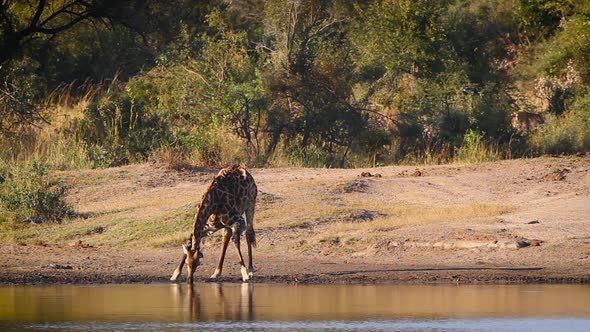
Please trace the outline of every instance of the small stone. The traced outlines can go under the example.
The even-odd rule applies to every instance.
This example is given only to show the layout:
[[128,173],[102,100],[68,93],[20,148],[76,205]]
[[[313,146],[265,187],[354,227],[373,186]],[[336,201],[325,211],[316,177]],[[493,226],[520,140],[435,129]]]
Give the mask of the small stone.
[[533,220],[526,223],[527,224],[537,224],[541,223],[537,220]]
[[73,267],[69,265],[54,264],[50,264],[49,267],[55,269],[65,269],[69,270],[73,269]]

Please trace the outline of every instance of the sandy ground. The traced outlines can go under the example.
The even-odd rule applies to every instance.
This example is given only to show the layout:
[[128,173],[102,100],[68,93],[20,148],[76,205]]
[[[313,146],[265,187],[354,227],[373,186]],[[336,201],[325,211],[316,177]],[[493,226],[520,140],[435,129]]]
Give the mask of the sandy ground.
[[[472,165],[450,165],[415,167],[405,166],[345,170],[288,168],[251,170],[259,188],[256,223],[259,245],[254,254],[256,273],[253,282],[326,283],[505,283],[528,282],[590,282],[590,159],[587,155],[574,157],[548,157],[505,161]],[[73,187],[71,199],[77,210],[88,216],[72,222],[70,226],[105,224],[98,233],[87,232],[78,239],[91,247],[70,245],[78,238],[69,236],[53,241],[33,241],[0,245],[0,284],[166,282],[180,259],[181,252],[177,244],[158,249],[149,244],[159,239],[131,239],[113,246],[116,220],[159,220],[182,207],[191,208],[215,173],[210,170],[195,170],[177,173],[146,164],[106,170],[76,172],[62,174]],[[218,237],[205,242],[205,256],[196,281],[205,281],[213,271],[219,252]],[[240,281],[235,248],[229,247],[222,281]],[[190,231],[190,221],[186,221],[186,228],[181,235]]]

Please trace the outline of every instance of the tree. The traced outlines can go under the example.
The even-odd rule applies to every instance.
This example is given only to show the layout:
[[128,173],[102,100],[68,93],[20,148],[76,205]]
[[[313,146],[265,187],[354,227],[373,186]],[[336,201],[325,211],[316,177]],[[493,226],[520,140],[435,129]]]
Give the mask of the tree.
[[282,134],[289,138],[290,145],[304,151],[310,145],[314,145],[334,157],[340,148],[349,148],[358,137],[360,132],[366,125],[367,118],[363,113],[363,106],[354,99],[352,91],[354,72],[347,32],[352,19],[350,12],[342,10],[343,3],[336,1],[267,1],[265,11],[265,37],[268,42],[265,46],[269,54],[269,61],[265,68],[265,77],[268,91],[272,96],[273,103],[269,111],[268,130],[271,136],[269,148],[269,154],[273,151]]
[[39,38],[50,39],[63,32],[86,20],[115,19],[114,10],[121,2],[113,0],[77,0],[55,1],[48,0],[28,1],[22,1],[1,0],[0,5],[0,65],[13,58],[28,44]]

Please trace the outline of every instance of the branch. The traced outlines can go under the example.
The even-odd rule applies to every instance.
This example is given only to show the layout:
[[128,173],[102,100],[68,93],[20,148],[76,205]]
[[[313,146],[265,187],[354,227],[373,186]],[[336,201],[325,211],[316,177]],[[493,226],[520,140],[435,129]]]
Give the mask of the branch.
[[317,30],[316,32],[311,35],[313,36],[317,36],[321,35],[324,31],[330,28],[335,25],[342,23],[350,23],[351,20],[349,19],[341,19],[339,20],[335,20],[326,24],[318,29]]
[[8,0],[4,1],[0,5],[0,22],[1,22],[5,25],[4,32],[12,34],[14,31],[13,25],[9,18],[8,10],[9,4],[8,5]]
[[358,108],[358,110],[363,111],[365,111],[374,114],[378,116],[386,119],[390,121],[394,124],[398,124],[398,120],[388,115],[384,114],[372,109],[368,108]]
[[53,13],[39,24],[38,27],[41,27],[45,25],[55,18],[68,10],[68,8],[73,6],[79,3],[81,3],[81,1],[74,1],[72,2],[64,5],[59,9]]
[[210,85],[208,81],[200,74],[197,72],[190,69],[183,65],[180,65],[180,67],[189,73],[194,75],[201,80],[209,87],[210,87]]
[[65,30],[72,27],[73,26],[83,20],[93,16],[93,14],[89,12],[86,13],[77,17],[71,21],[59,27],[53,28],[44,28],[40,26],[35,29],[35,32],[38,32],[46,34],[56,34]]
[[[19,41],[30,35],[38,33],[53,35],[68,29],[85,19],[107,17],[106,13],[101,12],[105,6],[94,8],[91,3],[83,0],[75,0],[67,3],[62,6],[40,22],[39,21],[46,6],[46,0],[39,0],[36,12],[29,26],[16,34]],[[73,18],[68,22],[60,26],[52,27],[47,27],[57,18],[62,15],[68,15]]]
[[30,29],[33,29],[37,24],[45,8],[46,2],[45,0],[40,0],[35,13],[33,17],[29,26]]

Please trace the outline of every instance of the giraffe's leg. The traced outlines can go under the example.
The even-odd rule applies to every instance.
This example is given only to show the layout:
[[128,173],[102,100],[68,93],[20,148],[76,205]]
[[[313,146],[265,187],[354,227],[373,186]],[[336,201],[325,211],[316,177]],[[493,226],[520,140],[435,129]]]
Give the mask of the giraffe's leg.
[[237,249],[240,261],[241,267],[241,273],[243,281],[249,281],[249,276],[247,268],[246,268],[240,246],[240,239],[244,223],[243,217],[236,215],[233,217],[235,221],[232,223],[233,235],[233,239]]
[[248,253],[248,274],[250,278],[253,277],[254,270],[253,267],[253,262],[252,247],[256,247],[256,238],[253,224],[254,220],[255,203],[256,199],[255,197],[256,191],[254,189],[254,198],[249,201],[246,210],[246,237]]
[[183,254],[180,262],[178,266],[173,273],[172,278],[171,276],[170,281],[176,281],[181,273],[184,265],[185,264],[186,254]]
[[[253,264],[252,247],[252,243],[250,239],[249,233],[247,230],[246,235],[247,244],[248,254],[248,273],[249,277],[253,277],[253,271],[254,273]],[[253,234],[253,229],[252,232]]]
[[223,240],[222,249],[218,264],[216,270],[210,278],[213,279],[217,279],[221,274],[226,252],[232,233],[232,229],[227,227],[223,229]]

